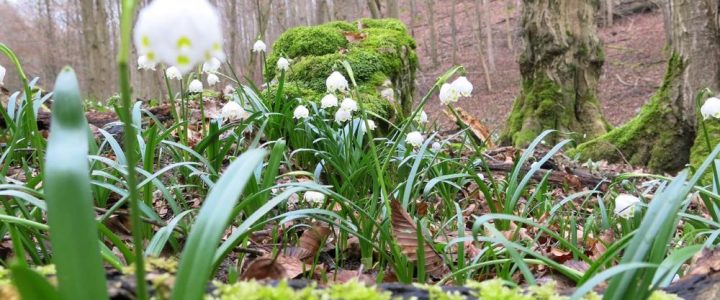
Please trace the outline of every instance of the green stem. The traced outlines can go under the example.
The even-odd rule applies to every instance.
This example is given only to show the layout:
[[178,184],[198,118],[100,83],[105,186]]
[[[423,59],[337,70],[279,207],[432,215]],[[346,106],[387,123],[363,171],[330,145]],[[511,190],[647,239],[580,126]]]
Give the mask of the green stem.
[[124,0],[122,4],[120,50],[118,54],[117,60],[119,72],[119,81],[121,100],[121,111],[119,112],[124,124],[124,135],[125,152],[127,163],[127,183],[129,194],[131,221],[135,260],[136,293],[137,299],[143,300],[148,299],[147,289],[145,279],[145,272],[142,230],[142,224],[140,218],[141,212],[139,208],[139,203],[140,199],[137,184],[137,177],[135,167],[138,161],[137,154],[137,144],[136,131],[133,125],[131,115],[131,92],[129,66],[128,65],[130,50],[132,23],[133,16],[136,4],[134,0]]

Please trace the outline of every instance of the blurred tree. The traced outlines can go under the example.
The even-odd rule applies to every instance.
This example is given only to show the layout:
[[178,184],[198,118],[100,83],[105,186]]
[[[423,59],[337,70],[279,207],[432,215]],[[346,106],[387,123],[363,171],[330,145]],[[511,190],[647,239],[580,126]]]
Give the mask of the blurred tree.
[[112,56],[110,52],[110,38],[108,28],[108,15],[104,0],[81,0],[80,4],[82,21],[82,27],[86,57],[87,58],[86,69],[86,75],[88,82],[86,89],[89,94],[89,98],[104,100],[113,93],[113,79],[110,64],[113,60],[107,58]]
[[[609,126],[604,119],[596,97],[596,89],[604,59],[602,46],[596,32],[595,14],[597,10],[597,0],[558,1],[539,0],[523,0],[522,24],[524,31],[525,48],[519,60],[522,79],[522,91],[514,103],[506,129],[501,138],[503,143],[523,146],[531,141],[545,129],[556,129],[564,133],[574,133],[575,140],[582,140],[600,135],[606,132]],[[557,139],[558,135],[554,135],[551,139]]]
[[425,0],[425,2],[428,14],[428,25],[430,29],[430,39],[429,43],[430,49],[430,54],[432,63],[435,67],[439,65],[437,49],[438,45],[437,44],[437,35],[435,23],[434,4],[434,0]]

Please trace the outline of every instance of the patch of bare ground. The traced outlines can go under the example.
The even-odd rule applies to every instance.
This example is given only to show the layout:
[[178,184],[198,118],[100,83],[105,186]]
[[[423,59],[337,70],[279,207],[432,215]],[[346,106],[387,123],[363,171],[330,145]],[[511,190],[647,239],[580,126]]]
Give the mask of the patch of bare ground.
[[[475,85],[474,97],[463,99],[457,104],[486,124],[494,134],[498,134],[504,127],[514,99],[520,91],[521,81],[517,60],[523,48],[519,21],[520,7],[508,7],[509,1],[491,1],[488,9],[493,25],[493,40],[495,56],[495,69],[489,72],[492,83],[492,91],[486,86],[479,51],[486,52],[485,35],[479,36],[477,31],[478,25],[474,0],[457,1],[456,13],[457,35],[457,47],[453,47],[451,23],[451,1],[435,1],[434,9],[438,40],[438,66],[433,66],[430,54],[430,32],[428,24],[428,11],[423,0],[417,0],[418,12],[414,17],[415,25],[412,31],[417,41],[421,66],[417,78],[417,99],[421,98],[432,86],[438,76],[455,64],[466,66],[468,77]],[[605,46],[606,61],[599,85],[599,99],[606,118],[611,124],[617,126],[631,119],[652,95],[660,84],[665,69],[666,57],[664,53],[665,37],[661,11],[630,15],[616,21],[612,27],[599,27],[599,34]],[[428,103],[426,110],[433,121],[446,128],[453,124],[443,113],[437,97],[433,97]],[[409,11],[402,11],[402,19],[407,24],[411,24]],[[455,52],[456,61],[452,61]],[[509,36],[513,47],[508,41]]]

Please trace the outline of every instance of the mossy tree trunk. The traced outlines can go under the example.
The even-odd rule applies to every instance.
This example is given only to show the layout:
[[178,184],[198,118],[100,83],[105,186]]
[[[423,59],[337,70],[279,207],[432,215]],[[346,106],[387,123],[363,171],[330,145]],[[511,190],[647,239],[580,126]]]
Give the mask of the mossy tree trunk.
[[634,119],[602,136],[580,145],[577,150],[583,159],[604,159],[614,162],[628,162],[634,165],[642,165],[659,172],[672,172],[683,168],[690,160],[690,152],[701,160],[709,153],[704,138],[696,137],[697,118],[696,111],[696,96],[705,87],[717,92],[720,85],[720,32],[718,24],[718,11],[720,0],[695,1],[681,0],[672,0],[672,52],[664,79],[660,88]]
[[577,133],[573,136],[580,139],[597,136],[607,131],[607,126],[597,102],[596,89],[604,59],[601,43],[596,32],[595,14],[597,10],[597,1],[591,0],[558,1],[552,0],[524,0],[522,19],[524,33],[525,49],[520,58],[520,69],[523,82],[521,95],[516,99],[505,131],[502,137],[502,143],[520,146],[527,144],[545,129],[554,129],[567,133]]

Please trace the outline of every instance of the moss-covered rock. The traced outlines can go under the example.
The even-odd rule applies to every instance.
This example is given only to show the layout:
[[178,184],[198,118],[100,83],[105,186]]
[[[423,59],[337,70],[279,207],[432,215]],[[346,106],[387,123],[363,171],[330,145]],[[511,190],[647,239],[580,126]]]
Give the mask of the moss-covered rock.
[[694,137],[694,129],[684,123],[672,98],[671,91],[676,78],[681,75],[684,67],[681,57],[676,53],[671,56],[663,82],[659,90],[641,110],[639,115],[620,127],[616,128],[605,134],[578,146],[571,154],[578,154],[582,160],[588,159],[597,160],[603,159],[613,162],[629,162],[629,164],[647,166],[654,171],[667,172],[676,171],[683,168],[687,163]]
[[[361,92],[361,98],[370,110],[386,118],[392,117],[394,113],[394,106],[379,94],[386,80],[391,82],[402,108],[407,111],[411,106],[415,75],[419,60],[414,50],[416,45],[403,23],[394,19],[362,19],[352,23],[337,21],[315,26],[293,28],[283,33],[273,46],[273,50],[268,59],[268,64],[273,67],[281,56],[292,60],[290,69],[286,75],[286,88],[287,98],[295,98],[299,97],[313,101],[319,101],[326,91],[325,80],[333,71],[338,71],[350,79],[341,62],[347,60],[352,68],[354,77]],[[266,75],[271,78],[277,77],[277,69],[269,67]]]

